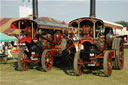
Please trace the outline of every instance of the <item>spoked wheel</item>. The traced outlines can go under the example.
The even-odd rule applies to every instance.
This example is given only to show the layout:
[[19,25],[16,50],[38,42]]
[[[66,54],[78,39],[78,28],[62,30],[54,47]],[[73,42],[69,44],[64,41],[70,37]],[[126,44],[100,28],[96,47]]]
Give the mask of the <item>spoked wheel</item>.
[[103,65],[105,76],[107,77],[111,76],[112,72],[112,57],[110,53],[111,52],[106,52],[104,55]]
[[44,50],[44,51],[41,58],[41,62],[43,70],[47,72],[47,71],[51,70],[51,69],[53,65],[53,57],[50,51],[51,50]]
[[29,69],[29,63],[27,63],[28,57],[26,53],[25,53],[23,49],[19,54],[18,57],[18,70],[25,71]]
[[83,74],[83,61],[80,57],[80,53],[78,52],[76,52],[74,59],[74,70],[76,75],[79,76]]
[[116,38],[114,42],[112,43],[114,44],[115,41],[115,45],[113,45],[113,50],[114,48],[116,51],[116,55],[114,63],[114,67],[115,69],[119,69],[119,70],[123,69],[124,63],[124,53],[123,40],[122,42],[121,38]]

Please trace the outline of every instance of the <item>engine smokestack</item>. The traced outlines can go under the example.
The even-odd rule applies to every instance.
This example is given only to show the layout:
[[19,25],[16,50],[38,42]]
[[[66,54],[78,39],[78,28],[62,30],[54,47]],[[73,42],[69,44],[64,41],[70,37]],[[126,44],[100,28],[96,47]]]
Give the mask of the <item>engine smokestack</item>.
[[33,0],[32,4],[33,6],[33,20],[38,19],[38,0]]
[[90,17],[96,17],[95,12],[95,0],[90,0]]

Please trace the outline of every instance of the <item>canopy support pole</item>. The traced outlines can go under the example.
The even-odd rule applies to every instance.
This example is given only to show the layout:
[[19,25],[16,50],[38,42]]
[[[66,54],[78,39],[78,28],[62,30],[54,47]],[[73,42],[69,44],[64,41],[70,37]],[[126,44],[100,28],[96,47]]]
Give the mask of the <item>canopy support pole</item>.
[[32,23],[32,40],[33,38],[33,21]]
[[[18,24],[18,28],[20,31],[20,20]],[[19,39],[20,37],[20,32],[19,34]]]
[[93,37],[95,40],[95,27],[96,27],[94,22],[93,31],[94,29],[93,33],[94,33]]
[[[20,32],[19,34],[19,41],[17,41],[17,49],[20,49],[19,45],[20,47]],[[18,28],[20,31],[20,20],[18,24]]]

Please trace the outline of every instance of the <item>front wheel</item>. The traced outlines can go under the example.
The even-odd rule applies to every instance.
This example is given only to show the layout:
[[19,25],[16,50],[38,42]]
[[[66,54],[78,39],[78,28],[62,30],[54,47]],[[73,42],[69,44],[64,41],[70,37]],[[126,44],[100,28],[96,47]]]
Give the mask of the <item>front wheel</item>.
[[78,52],[75,53],[74,62],[74,70],[76,75],[79,76],[83,74],[83,61],[80,57],[80,53]]
[[51,70],[51,69],[53,65],[53,57],[50,51],[51,50],[44,50],[44,51],[41,58],[41,63],[43,70],[47,72],[47,71]]
[[111,76],[112,72],[112,57],[110,53],[111,52],[105,52],[104,56],[103,65],[105,76],[107,77]]
[[25,71],[29,69],[29,64],[27,63],[28,57],[26,53],[25,53],[23,49],[19,54],[18,57],[18,70],[23,71]]

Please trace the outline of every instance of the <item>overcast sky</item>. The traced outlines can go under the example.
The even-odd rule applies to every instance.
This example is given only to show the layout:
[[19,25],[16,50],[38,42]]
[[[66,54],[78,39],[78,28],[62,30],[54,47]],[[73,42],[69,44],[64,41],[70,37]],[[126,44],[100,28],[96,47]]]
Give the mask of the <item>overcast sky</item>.
[[[41,17],[45,16],[54,18],[59,20],[63,20],[67,22],[68,22],[74,19],[82,17],[87,17],[89,16],[90,8],[90,0],[39,0],[39,16]],[[96,0],[96,17],[106,20],[114,22],[117,21],[122,21],[120,20],[128,21],[128,0]],[[0,0],[0,17],[19,17],[19,5],[21,5],[20,1],[23,1],[21,0]],[[30,4],[27,5],[31,5],[31,2]]]

